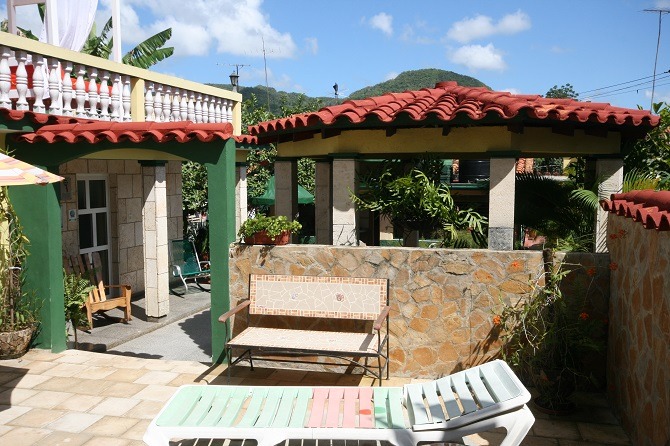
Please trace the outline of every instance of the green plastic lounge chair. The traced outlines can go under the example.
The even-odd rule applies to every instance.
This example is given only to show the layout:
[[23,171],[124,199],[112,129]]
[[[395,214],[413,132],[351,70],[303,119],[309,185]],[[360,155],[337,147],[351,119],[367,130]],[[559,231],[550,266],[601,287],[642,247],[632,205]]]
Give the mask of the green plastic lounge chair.
[[505,362],[496,360],[431,382],[394,387],[274,387],[252,386],[204,386],[192,385],[180,387],[149,426],[143,439],[149,446],[167,446],[170,439],[215,439],[256,440],[259,446],[270,446],[290,440],[320,439],[325,440],[372,440],[387,441],[398,446],[428,442],[446,442],[463,441],[462,437],[505,426],[507,433],[502,446],[519,445],[535,421],[527,405],[531,396]]
[[[186,291],[188,291],[187,280],[193,280],[198,287],[205,291],[209,291],[210,266],[210,261],[200,261],[193,242],[189,240],[181,239],[170,241],[171,270],[174,277],[179,277],[184,285]],[[207,283],[207,287],[203,287],[203,283]]]

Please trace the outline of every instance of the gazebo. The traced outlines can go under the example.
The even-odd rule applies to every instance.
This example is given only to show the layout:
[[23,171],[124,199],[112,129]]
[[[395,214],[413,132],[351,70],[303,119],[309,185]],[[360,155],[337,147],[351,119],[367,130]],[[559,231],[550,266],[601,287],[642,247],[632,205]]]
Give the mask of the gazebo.
[[[623,157],[627,147],[642,137],[657,124],[659,118],[648,111],[617,107],[607,104],[492,91],[482,87],[462,87],[453,82],[442,82],[432,88],[388,94],[361,100],[351,100],[313,112],[261,123],[250,128],[250,133],[258,138],[258,144],[274,143],[277,149],[275,213],[291,217],[297,210],[297,159],[302,156],[316,159],[316,242],[320,244],[355,245],[359,243],[359,221],[348,191],[357,191],[357,168],[367,159],[398,159],[427,154],[450,159],[490,159],[489,219],[489,248],[495,250],[513,250],[515,163],[518,158],[551,157],[586,157],[597,178],[603,179],[600,192],[602,198],[619,191],[623,180]],[[605,250],[602,240],[605,221],[604,211],[596,217],[599,234],[597,250]]]

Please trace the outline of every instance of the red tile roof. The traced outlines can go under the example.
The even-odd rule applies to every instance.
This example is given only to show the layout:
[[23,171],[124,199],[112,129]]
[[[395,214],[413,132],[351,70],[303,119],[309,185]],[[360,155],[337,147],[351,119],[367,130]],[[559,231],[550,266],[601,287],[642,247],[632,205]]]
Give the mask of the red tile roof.
[[33,133],[22,134],[15,137],[17,141],[31,143],[55,143],[59,142],[72,143],[88,143],[93,144],[105,141],[113,143],[120,143],[124,142],[135,143],[150,141],[161,143],[172,141],[186,143],[195,140],[203,142],[210,142],[217,139],[226,140],[233,138],[237,142],[249,144],[254,144],[257,138],[247,135],[233,136],[233,127],[231,123],[197,124],[189,121],[160,123],[156,122],[118,122],[96,121],[87,123],[48,125],[42,127]]
[[547,98],[537,95],[518,95],[507,92],[498,92],[489,90],[483,87],[463,87],[454,82],[442,82],[431,88],[399,93],[391,93],[361,100],[349,100],[339,105],[326,107],[316,112],[301,114],[262,123],[249,127],[250,134],[259,136],[262,141],[265,133],[286,133],[309,127],[323,127],[332,125],[338,121],[343,124],[363,124],[369,119],[388,124],[403,116],[408,117],[419,125],[428,118],[435,118],[443,122],[449,122],[458,117],[479,121],[489,117],[507,120],[518,117],[533,120],[568,121],[582,123],[598,123],[618,126],[649,127],[658,125],[659,118],[648,111],[615,107],[605,103],[583,102],[571,99],[561,99]]
[[641,222],[644,227],[648,229],[655,229],[659,231],[666,231],[670,230],[670,191],[663,191],[643,190],[641,191],[633,191],[625,193],[611,195],[611,200],[605,200],[601,201],[601,205],[604,210],[617,215],[631,218],[637,222]]
[[56,115],[52,115],[43,113],[38,113],[30,111],[13,110],[5,108],[0,108],[0,120],[18,122],[26,119],[38,125],[76,123],[93,122],[92,120],[86,119]]

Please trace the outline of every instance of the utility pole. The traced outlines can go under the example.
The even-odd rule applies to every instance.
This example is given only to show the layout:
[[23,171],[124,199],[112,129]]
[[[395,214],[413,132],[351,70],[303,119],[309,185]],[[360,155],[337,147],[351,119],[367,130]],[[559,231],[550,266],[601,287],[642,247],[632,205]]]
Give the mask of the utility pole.
[[654,65],[652,87],[651,100],[650,111],[652,111],[653,107],[655,91],[656,75],[658,56],[660,44],[661,30],[662,22],[662,18],[663,14],[670,13],[670,9],[645,9],[644,12],[649,12],[658,13],[658,33],[656,49],[655,60]]

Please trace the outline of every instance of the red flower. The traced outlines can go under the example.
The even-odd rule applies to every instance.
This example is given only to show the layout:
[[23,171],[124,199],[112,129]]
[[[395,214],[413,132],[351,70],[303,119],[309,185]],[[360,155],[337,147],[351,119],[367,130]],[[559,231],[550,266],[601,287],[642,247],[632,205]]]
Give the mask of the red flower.
[[622,229],[619,232],[619,236],[623,238],[624,237],[627,235],[627,231],[626,231]]
[[586,271],[587,275],[591,276],[589,277],[594,277],[596,274],[596,269],[594,266]]
[[501,319],[500,315],[495,315],[493,318],[493,323],[495,326],[499,326],[501,323]]
[[613,271],[617,270],[618,268],[618,264],[615,262],[611,262],[609,265],[609,269]]
[[518,261],[515,261],[511,262],[511,267],[516,268],[518,268],[520,264],[519,263]]
[[589,314],[585,312],[583,312],[578,316],[583,320],[587,320],[589,318]]

